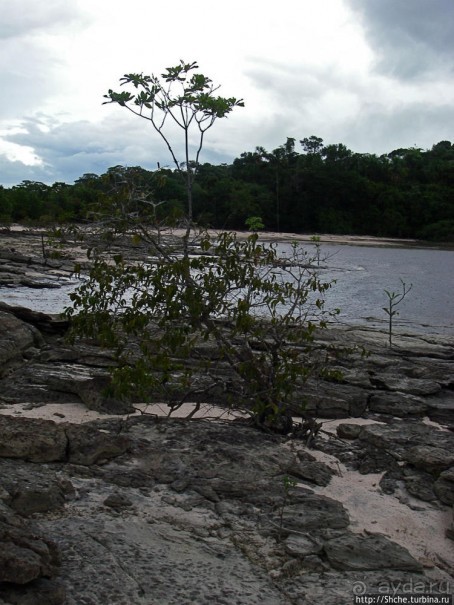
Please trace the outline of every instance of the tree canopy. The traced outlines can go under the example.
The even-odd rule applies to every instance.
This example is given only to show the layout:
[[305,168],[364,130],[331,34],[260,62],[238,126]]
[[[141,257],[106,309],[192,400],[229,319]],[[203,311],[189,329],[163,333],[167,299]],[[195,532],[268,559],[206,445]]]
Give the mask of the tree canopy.
[[[202,162],[197,168],[197,178],[192,187],[193,218],[200,224],[217,228],[244,229],[246,220],[252,216],[261,218],[265,229],[279,231],[368,235],[374,236],[416,238],[437,241],[454,241],[454,144],[448,141],[437,142],[431,149],[401,148],[380,156],[367,153],[355,153],[342,144],[325,144],[320,137],[312,136],[300,139],[290,138],[271,152],[261,147],[243,153],[230,164],[214,165]],[[95,204],[112,195],[120,173],[134,180],[137,187],[148,192],[156,205],[156,211],[160,217],[174,220],[187,212],[187,189],[185,180],[187,167],[184,163],[178,167],[150,171],[140,167],[111,167],[103,174],[84,174],[71,185],[59,182],[49,185],[27,180],[10,188],[0,188],[0,221],[49,223],[86,220]]]

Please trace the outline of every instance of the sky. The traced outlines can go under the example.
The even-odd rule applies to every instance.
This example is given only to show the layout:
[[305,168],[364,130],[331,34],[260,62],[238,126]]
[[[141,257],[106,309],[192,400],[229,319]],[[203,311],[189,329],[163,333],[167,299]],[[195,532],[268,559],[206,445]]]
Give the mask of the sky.
[[[236,108],[227,119],[218,120],[207,134],[201,160],[214,164],[230,163],[242,153],[260,146],[270,151],[285,143],[288,136],[297,139],[296,151],[302,152],[299,140],[314,135],[322,138],[325,144],[342,143],[354,152],[384,154],[401,147],[428,149],[441,140],[454,141],[454,0],[282,0],[273,3],[260,0],[232,0],[223,4],[207,0],[160,2],[149,0],[0,0],[0,184],[10,187],[24,180],[71,183],[85,173],[101,174],[114,165],[145,167],[171,166],[170,154],[149,123],[117,105],[102,105],[108,89],[120,90],[119,79],[126,73],[161,74],[166,67],[197,60],[201,72],[222,86],[217,94],[244,99],[245,108]],[[170,132],[177,154],[181,152],[182,132]]]

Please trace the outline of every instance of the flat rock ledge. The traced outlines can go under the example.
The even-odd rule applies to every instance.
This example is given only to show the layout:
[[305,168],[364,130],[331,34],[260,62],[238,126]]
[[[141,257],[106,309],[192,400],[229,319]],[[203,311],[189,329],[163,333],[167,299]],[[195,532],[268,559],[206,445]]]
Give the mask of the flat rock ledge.
[[[452,584],[448,562],[425,561],[400,544],[380,533],[360,532],[351,523],[350,514],[341,502],[317,492],[335,472],[325,462],[315,460],[316,448],[310,454],[304,444],[260,432],[244,423],[191,422],[142,416],[116,420],[100,420],[79,426],[5,416],[1,418],[0,499],[0,601],[1,605],[58,604],[168,605],[187,602],[256,605],[304,604],[320,602],[320,590],[327,605],[338,605],[351,602],[359,581],[371,592],[382,590],[392,581],[407,585],[425,584],[443,595]],[[305,462],[310,466],[311,479],[302,478]],[[295,479],[295,487],[285,487],[288,476]]]
[[[65,326],[56,318],[2,305],[0,314],[0,605],[180,605],[184,603],[232,605],[346,605],[363,586],[367,593],[396,592],[395,587],[427,587],[431,594],[452,593],[454,557],[450,555],[454,531],[451,521],[436,530],[444,551],[422,554],[420,548],[382,532],[362,529],[354,518],[355,510],[346,506],[329,486],[350,474],[376,477],[376,497],[399,501],[411,514],[439,514],[452,520],[454,500],[453,346],[447,339],[400,336],[394,349],[385,348],[386,335],[364,330],[329,330],[322,338],[338,341],[355,339],[371,352],[365,359],[358,355],[340,365],[345,379],[339,384],[308,384],[309,410],[325,423],[309,447],[300,440],[262,433],[241,421],[185,421],[147,416],[128,416],[130,404],[105,398],[103,391],[114,358],[89,342],[71,348],[64,340]],[[93,410],[119,415],[78,425],[66,422],[64,405],[81,402]],[[62,404],[58,422],[12,413],[18,403],[33,408],[52,402]],[[337,430],[328,429],[335,417]],[[374,515],[374,500],[367,504]]]

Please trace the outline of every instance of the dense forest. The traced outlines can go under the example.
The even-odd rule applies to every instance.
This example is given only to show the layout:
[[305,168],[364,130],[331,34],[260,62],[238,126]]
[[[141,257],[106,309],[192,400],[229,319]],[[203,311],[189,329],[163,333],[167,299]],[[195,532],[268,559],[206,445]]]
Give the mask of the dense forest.
[[[454,241],[454,144],[443,140],[426,151],[416,148],[398,149],[382,156],[355,153],[342,144],[324,144],[321,138],[312,136],[300,140],[297,151],[295,138],[288,138],[284,144],[270,152],[260,147],[251,152],[245,152],[231,164],[212,165],[208,163],[199,165],[193,191],[195,220],[200,224],[222,229],[245,229],[245,221],[250,217],[260,217],[266,229],[285,232],[349,234],[423,239],[437,241]],[[6,224],[11,222],[51,224],[72,221],[85,221],[93,217],[96,207],[114,197],[136,198],[138,212],[141,200],[152,204],[161,220],[177,218],[185,213],[186,185],[178,171],[166,168],[149,171],[139,167],[114,166],[101,175],[84,174],[71,185],[59,181],[49,186],[40,182],[26,181],[10,188],[0,187],[0,222]]]

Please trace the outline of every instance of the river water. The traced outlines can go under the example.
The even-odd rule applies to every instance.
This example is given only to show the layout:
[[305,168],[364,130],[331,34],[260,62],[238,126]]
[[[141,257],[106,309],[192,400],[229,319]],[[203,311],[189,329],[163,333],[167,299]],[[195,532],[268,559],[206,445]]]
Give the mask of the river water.
[[[419,248],[390,248],[366,246],[322,244],[321,257],[326,259],[319,267],[320,277],[326,281],[337,280],[326,296],[326,306],[330,309],[340,308],[338,320],[342,323],[386,328],[388,319],[383,307],[387,306],[388,300],[384,290],[401,291],[401,279],[408,285],[413,284],[412,289],[397,308],[399,314],[394,317],[395,329],[449,335],[454,335],[454,251]],[[0,288],[0,299],[10,304],[26,306],[35,310],[50,313],[59,313],[70,304],[69,293],[76,287],[73,281],[58,289]],[[279,244],[279,250],[289,256],[290,244]],[[313,246],[306,246],[310,255]]]
[[401,279],[413,288],[396,308],[398,313],[393,320],[396,328],[421,332],[454,335],[454,251],[416,248],[389,248],[365,246],[333,245],[326,244],[322,245],[322,256],[326,256],[325,268],[321,269],[320,276],[328,281],[337,280],[326,296],[326,304],[329,309],[340,308],[339,321],[348,324],[368,325],[372,327],[387,327],[388,316],[382,308],[388,306],[388,298],[384,291],[398,292],[402,290]]

